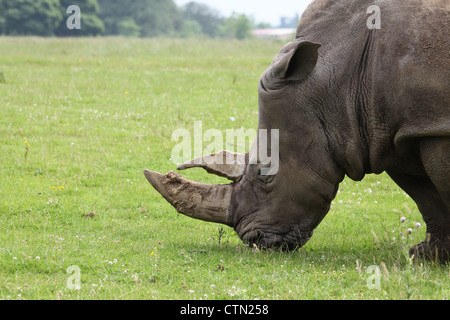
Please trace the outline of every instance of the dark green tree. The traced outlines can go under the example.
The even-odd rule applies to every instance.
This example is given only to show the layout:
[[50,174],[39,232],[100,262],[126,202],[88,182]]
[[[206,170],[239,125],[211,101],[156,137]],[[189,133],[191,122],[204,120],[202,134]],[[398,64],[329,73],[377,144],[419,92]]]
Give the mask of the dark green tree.
[[[56,35],[61,36],[93,36],[100,35],[104,33],[105,29],[103,22],[98,16],[99,10],[99,6],[97,0],[60,0],[60,9],[64,16],[63,21],[59,25],[55,32]],[[69,29],[66,23],[67,19],[71,16],[72,13],[67,13],[67,8],[72,5],[76,5],[80,8],[81,14],[80,16],[81,20],[81,29]]]
[[141,29],[141,36],[146,37],[151,37],[163,35],[170,35],[178,33],[181,29],[182,22],[179,10],[173,0],[138,0],[136,4],[135,22]]
[[63,18],[60,8],[60,4],[59,0],[9,0],[2,2],[3,6],[0,21],[3,21],[3,27],[0,27],[5,35],[29,35],[52,36],[60,24]]
[[105,35],[119,35],[118,25],[122,20],[132,19],[132,16],[129,3],[127,6],[124,1],[110,0],[98,0],[99,8],[99,16],[103,22],[105,27]]
[[0,0],[0,35],[4,34],[5,24],[6,21],[4,16],[5,8],[3,2],[3,0]]
[[181,32],[182,20],[179,10],[173,0],[134,0],[129,2],[121,0],[98,0],[100,11],[99,15],[105,25],[105,35],[129,35],[130,30],[134,29],[133,33],[139,32],[140,36],[145,37],[151,37],[163,35],[169,35]]
[[253,28],[253,22],[251,18],[244,14],[233,13],[231,16],[226,19],[225,24],[221,26],[221,33],[223,37],[233,38],[241,40],[251,37],[251,31]]
[[186,27],[191,27],[192,25],[191,21],[196,21],[200,25],[202,33],[211,37],[215,37],[219,35],[220,26],[224,23],[224,19],[219,12],[212,8],[204,4],[195,2],[189,2],[181,8],[184,21],[185,21]]
[[195,36],[204,35],[203,31],[202,33],[202,28],[200,24],[195,20],[183,20],[183,25],[181,35],[183,37],[191,37]]
[[127,18],[129,19],[121,20],[117,25],[117,30],[119,34],[128,37],[139,37],[140,35],[140,28],[135,22],[132,18]]

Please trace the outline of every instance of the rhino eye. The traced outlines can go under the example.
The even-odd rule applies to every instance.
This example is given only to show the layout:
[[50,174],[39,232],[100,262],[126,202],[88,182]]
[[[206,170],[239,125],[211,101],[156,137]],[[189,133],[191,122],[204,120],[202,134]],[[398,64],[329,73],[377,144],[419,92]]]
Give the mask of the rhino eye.
[[263,175],[261,170],[263,169],[259,167],[257,179],[262,182],[267,184],[273,181],[275,177],[275,175]]
[[259,82],[260,87],[264,92],[268,93],[268,92],[264,85],[262,77],[260,80],[260,84]]

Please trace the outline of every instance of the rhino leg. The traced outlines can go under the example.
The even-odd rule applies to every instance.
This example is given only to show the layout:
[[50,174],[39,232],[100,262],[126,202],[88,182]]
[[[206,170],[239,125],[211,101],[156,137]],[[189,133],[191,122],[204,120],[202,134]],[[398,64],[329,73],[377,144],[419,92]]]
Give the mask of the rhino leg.
[[[410,255],[417,257],[421,257],[433,260],[437,258],[441,260],[448,260],[450,249],[450,238],[448,232],[450,214],[434,185],[428,177],[420,176],[414,176],[389,172],[391,177],[416,203],[420,211],[427,226],[427,237],[426,241],[410,249]],[[446,223],[447,228],[444,227]]]
[[423,164],[425,171],[425,175],[410,175],[388,172],[392,179],[416,202],[425,222],[427,225],[427,240],[409,250],[411,255],[428,259],[445,261],[450,259],[450,186],[447,181],[450,181],[450,142],[448,139],[444,144],[444,139],[426,139],[421,144],[421,155]]
[[442,260],[450,260],[450,173],[450,137],[437,137],[435,138],[428,138],[421,141],[420,148],[422,160],[425,170],[427,173],[441,198],[443,204],[439,206],[443,209],[435,213],[436,223],[440,225],[436,227],[437,233],[431,237],[430,242],[437,242],[437,246],[440,246],[441,251],[438,255],[438,258]]
[[[443,137],[439,138],[430,138],[421,142],[421,152],[422,160],[425,170],[435,186],[447,208],[447,218],[450,219],[448,216],[450,209],[450,137]],[[450,225],[448,224],[445,226],[450,234]]]

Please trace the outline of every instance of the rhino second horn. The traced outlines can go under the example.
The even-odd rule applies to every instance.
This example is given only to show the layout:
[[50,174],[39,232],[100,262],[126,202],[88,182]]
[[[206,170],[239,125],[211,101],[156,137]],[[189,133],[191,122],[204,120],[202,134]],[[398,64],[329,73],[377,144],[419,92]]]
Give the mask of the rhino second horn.
[[229,217],[232,189],[232,185],[211,185],[203,184],[185,179],[175,172],[170,172],[165,175],[145,169],[144,173],[147,179],[158,192],[180,213],[193,218],[209,222],[213,222],[231,226]]
[[182,164],[178,166],[178,170],[183,170],[191,168],[199,167],[205,169],[209,173],[224,177],[232,181],[235,181],[242,177],[246,167],[246,154],[235,153],[227,151],[220,151],[222,152],[215,153],[191,160]]

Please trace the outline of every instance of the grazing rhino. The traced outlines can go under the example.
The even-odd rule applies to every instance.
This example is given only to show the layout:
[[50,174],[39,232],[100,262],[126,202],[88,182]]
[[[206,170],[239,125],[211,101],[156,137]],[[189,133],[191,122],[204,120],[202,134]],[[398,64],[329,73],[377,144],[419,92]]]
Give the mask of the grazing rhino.
[[[261,174],[266,165],[259,160],[256,145],[247,154],[217,153],[181,165],[179,169],[202,167],[207,171],[234,180],[230,185],[207,185],[188,180],[173,171],[165,175],[146,170],[145,175],[154,188],[181,213],[197,219],[224,224],[234,228],[244,243],[267,248],[295,249],[304,245],[313,236],[313,231],[326,215],[344,177],[359,181],[367,174],[386,172],[417,204],[427,226],[427,239],[411,249],[410,254],[431,259],[449,260],[450,247],[450,48],[449,44],[450,24],[450,2],[445,0],[317,0],[311,3],[300,19],[295,39],[283,47],[261,78],[259,85],[259,129],[279,129],[279,168],[275,175]],[[221,159],[235,159],[221,164]]]

